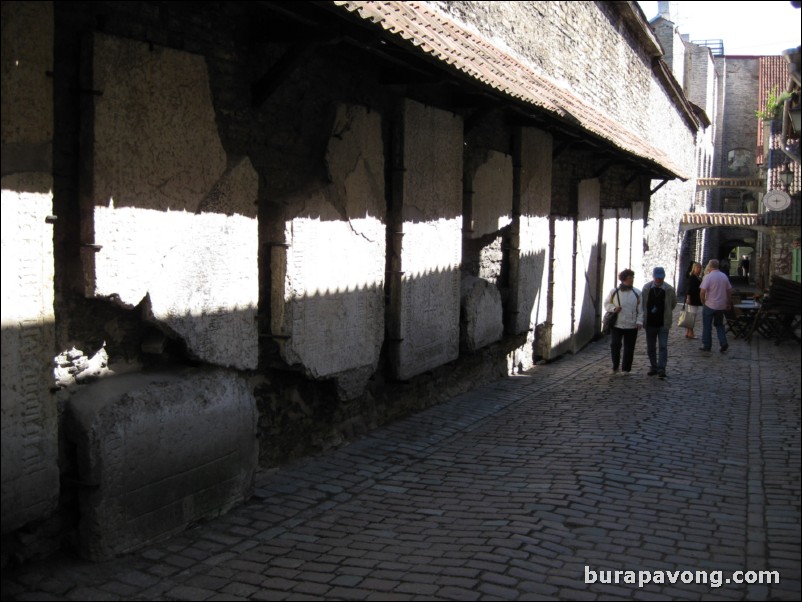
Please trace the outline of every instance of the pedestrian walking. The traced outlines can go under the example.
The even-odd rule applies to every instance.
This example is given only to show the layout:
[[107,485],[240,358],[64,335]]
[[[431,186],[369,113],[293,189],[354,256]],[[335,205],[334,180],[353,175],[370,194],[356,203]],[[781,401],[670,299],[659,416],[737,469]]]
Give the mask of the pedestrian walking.
[[663,267],[655,267],[653,271],[653,280],[644,285],[642,291],[642,312],[644,316],[644,326],[646,333],[647,354],[650,362],[649,376],[658,375],[661,379],[666,377],[668,335],[673,322],[673,311],[677,304],[677,297],[674,288],[665,282],[665,271]]
[[620,284],[607,295],[605,303],[605,310],[614,312],[618,315],[611,333],[612,374],[629,375],[631,371],[637,334],[643,323],[640,305],[640,291],[633,286],[635,272],[630,269],[625,269],[619,275]]
[[748,279],[749,275],[750,265],[750,260],[748,255],[743,255],[739,267],[740,275]]
[[702,345],[699,351],[710,352],[712,347],[712,329],[715,324],[721,354],[726,352],[729,346],[727,340],[724,322],[725,311],[732,307],[732,287],[728,277],[719,270],[719,261],[711,258],[707,267],[709,272],[704,278],[700,287],[700,297],[703,304],[703,322]]
[[[703,268],[701,264],[697,262],[693,262],[689,273],[687,279],[685,299],[686,311],[695,315],[698,320],[702,310],[702,304],[700,294],[700,288],[703,277],[702,272]],[[694,328],[686,328],[686,338],[694,339]]]

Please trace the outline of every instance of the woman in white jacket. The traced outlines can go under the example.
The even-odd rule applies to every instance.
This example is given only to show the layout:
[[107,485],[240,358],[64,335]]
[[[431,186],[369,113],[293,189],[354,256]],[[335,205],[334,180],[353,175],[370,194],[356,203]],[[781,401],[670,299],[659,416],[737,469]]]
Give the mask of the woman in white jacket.
[[[635,273],[630,269],[625,269],[619,275],[620,285],[609,293],[605,300],[605,310],[614,312],[618,315],[611,334],[611,350],[613,366],[612,374],[628,375],[631,371],[637,334],[643,323],[640,300],[641,292],[633,286]],[[622,344],[623,342],[623,359],[621,356]]]

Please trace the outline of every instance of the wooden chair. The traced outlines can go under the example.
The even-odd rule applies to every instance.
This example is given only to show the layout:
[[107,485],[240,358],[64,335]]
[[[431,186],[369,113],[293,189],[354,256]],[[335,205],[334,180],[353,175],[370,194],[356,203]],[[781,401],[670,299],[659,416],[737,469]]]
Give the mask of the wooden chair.
[[[732,333],[735,338],[739,338],[746,337],[749,330],[753,322],[754,316],[743,311],[740,308],[732,307],[725,311],[725,319],[727,331]],[[736,302],[733,298],[733,305],[735,305],[740,301]]]
[[802,344],[802,339],[797,333],[800,327],[801,318],[802,290],[800,283],[777,276],[773,276],[770,289],[755,317],[745,335],[748,342],[756,332],[767,338],[776,338],[775,344],[779,345],[783,340],[793,339]]

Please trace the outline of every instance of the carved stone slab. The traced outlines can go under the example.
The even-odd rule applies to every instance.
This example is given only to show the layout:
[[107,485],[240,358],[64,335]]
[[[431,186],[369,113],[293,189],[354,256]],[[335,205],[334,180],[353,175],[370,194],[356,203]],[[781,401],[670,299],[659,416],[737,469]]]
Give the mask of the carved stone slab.
[[462,120],[453,114],[408,101],[404,106],[403,155],[404,164],[401,205],[401,219],[397,226],[403,234],[400,240],[399,261],[401,275],[392,310],[397,320],[394,336],[393,370],[397,378],[405,379],[456,359],[459,353],[460,266],[462,238]]
[[524,333],[547,320],[547,299],[549,268],[549,242],[550,238],[549,221],[551,189],[552,151],[552,135],[530,128],[523,128],[521,134],[521,177],[520,204],[516,235],[511,253],[513,275],[514,299],[516,307],[512,328],[515,333]]
[[230,169],[218,135],[205,60],[200,56],[98,34],[94,41],[92,88],[103,93],[93,97],[89,118],[92,149],[91,185],[84,193],[85,213],[82,224],[84,241],[98,246],[83,252],[88,294],[114,298],[126,306],[136,306],[148,294],[153,318],[184,340],[191,354],[209,363],[240,368],[255,368],[258,361],[258,336],[255,318],[258,301],[258,233],[256,215],[258,177],[249,160],[231,161]]
[[340,397],[350,398],[360,394],[377,365],[384,335],[384,297],[386,233],[385,223],[384,162],[380,115],[363,107],[341,106],[338,110],[326,155],[330,184],[291,199],[283,229],[284,246],[277,245],[272,250],[273,281],[272,328],[279,341],[282,356],[287,363],[300,366],[309,377],[317,379],[333,378],[337,381]]
[[54,342],[53,280],[54,274],[52,228],[44,219],[52,213],[52,178],[44,173],[2,177],[2,396],[2,527],[4,533],[18,528],[29,521],[43,517],[56,507],[59,494],[59,472],[57,462],[57,408],[49,389],[52,384],[52,361]]
[[651,279],[651,274],[643,273],[645,232],[644,234],[645,204],[642,202],[633,202],[632,207],[631,238],[631,259],[632,269],[640,273],[636,275],[635,279],[636,287],[640,288],[643,284]]
[[81,520],[79,526],[81,555],[92,560],[104,560],[139,547],[152,540],[177,531],[202,518],[219,515],[250,495],[258,453],[256,434],[256,405],[245,380],[230,372],[216,370],[124,375],[104,379],[81,390],[70,399],[65,418],[66,436],[76,447],[81,486],[80,496]]
[[53,212],[52,142],[53,138],[53,78],[46,75],[53,70],[54,8],[51,2],[2,2],[2,91],[0,95],[2,130],[2,190],[1,206],[2,248],[2,303],[2,384],[0,396],[2,403],[2,534],[49,515],[58,506],[59,488],[57,407],[49,388],[52,384],[52,362],[55,346],[53,225],[45,221]]
[[571,350],[572,275],[573,271],[573,240],[575,224],[574,219],[566,217],[554,217],[552,225],[554,229],[554,253],[553,266],[555,277],[553,293],[550,335],[541,353],[545,359],[551,359]]
[[471,213],[472,219],[470,236],[476,238],[493,233],[510,224],[512,220],[512,157],[496,151],[490,150],[485,153],[484,161],[474,169],[473,180],[469,184],[473,189]]
[[483,279],[467,275],[463,277],[461,287],[462,297],[461,301],[463,320],[461,327],[461,341],[464,348],[468,351],[474,351],[499,340],[503,333],[503,312],[501,294],[495,286]]
[[[631,209],[618,209],[618,239],[617,243],[618,253],[617,260],[619,272],[626,268],[630,268],[637,272],[641,270],[641,266],[632,267],[632,242]],[[635,278],[635,283],[640,282],[644,275],[636,273]],[[650,278],[645,278],[644,282]]]
[[578,351],[595,337],[596,305],[598,294],[599,218],[600,187],[598,178],[580,181],[578,192],[578,214],[576,226],[576,238],[574,284],[575,291],[574,300],[574,352]]
[[600,290],[601,304],[597,311],[602,317],[604,313],[603,303],[605,295],[618,286],[619,283],[617,274],[624,268],[619,268],[617,262],[617,234],[618,228],[617,209],[611,208],[607,208],[601,210],[602,216],[601,228],[602,230],[602,247],[600,251],[602,255],[601,270],[602,278],[600,286]]

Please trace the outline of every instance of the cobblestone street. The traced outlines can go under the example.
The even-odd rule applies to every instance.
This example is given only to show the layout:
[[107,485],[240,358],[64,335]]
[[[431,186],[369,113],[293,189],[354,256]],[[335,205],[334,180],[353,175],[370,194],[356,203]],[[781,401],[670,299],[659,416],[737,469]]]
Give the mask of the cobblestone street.
[[[669,345],[668,378],[648,377],[643,333],[639,335],[633,373],[627,377],[610,375],[609,338],[592,344],[582,351],[472,392],[384,428],[339,449],[279,470],[259,473],[255,498],[231,513],[115,561],[95,565],[62,556],[3,573],[3,600],[112,600],[367,599],[476,600],[553,599],[798,600],[800,596],[800,345],[788,342],[730,340],[729,353],[703,353],[675,327]],[[703,571],[708,583],[682,583],[692,575],[665,573],[665,583],[632,584],[608,571],[647,571],[653,581],[659,571]],[[776,571],[780,583],[734,583],[739,571]]]

